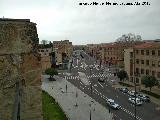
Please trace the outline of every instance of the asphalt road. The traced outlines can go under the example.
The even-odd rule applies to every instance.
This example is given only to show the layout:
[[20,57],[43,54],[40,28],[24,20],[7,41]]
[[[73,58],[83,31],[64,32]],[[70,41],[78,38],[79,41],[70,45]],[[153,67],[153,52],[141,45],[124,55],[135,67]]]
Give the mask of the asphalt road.
[[[78,58],[73,58],[73,63],[72,68],[68,73],[64,73],[58,74],[62,77],[63,77],[70,82],[97,101],[98,102],[114,113],[115,117],[116,120],[134,120],[135,118],[134,111],[135,113],[135,106],[128,101],[129,95],[121,92],[119,90],[112,87],[112,83],[111,80],[116,80],[116,78],[109,72],[108,72],[106,67],[102,66],[102,68],[99,67],[100,63],[93,58],[89,56],[85,53],[83,52],[82,54],[84,58],[76,59]],[[157,105],[156,105],[151,102],[152,103],[143,103],[142,106],[137,106],[136,108],[137,114],[136,116],[137,120],[160,120],[160,111],[157,111],[156,109]],[[117,103],[121,106],[119,110],[114,110],[110,108],[106,105],[106,99],[109,98],[114,99],[116,103]],[[103,84],[102,82],[98,82],[98,78],[100,78],[100,77],[105,79],[105,81]],[[102,71],[101,69],[103,69],[103,73]]]

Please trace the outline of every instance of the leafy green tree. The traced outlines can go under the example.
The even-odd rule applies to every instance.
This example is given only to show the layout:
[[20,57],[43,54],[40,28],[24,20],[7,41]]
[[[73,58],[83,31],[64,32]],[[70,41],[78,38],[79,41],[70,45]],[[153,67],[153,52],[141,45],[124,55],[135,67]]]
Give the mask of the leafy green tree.
[[58,75],[58,73],[56,69],[52,68],[49,68],[45,70],[45,73],[48,75],[50,75],[50,79],[49,77],[50,80],[54,80],[53,77],[54,75]]
[[117,75],[120,80],[120,81],[124,81],[125,77],[127,80],[128,77],[127,72],[123,70],[122,70],[118,72]]
[[142,81],[142,85],[143,83],[147,89],[148,86],[150,89],[150,93],[152,88],[152,87],[158,84],[158,83],[157,79],[153,76],[145,75],[147,76],[143,76],[141,79]]

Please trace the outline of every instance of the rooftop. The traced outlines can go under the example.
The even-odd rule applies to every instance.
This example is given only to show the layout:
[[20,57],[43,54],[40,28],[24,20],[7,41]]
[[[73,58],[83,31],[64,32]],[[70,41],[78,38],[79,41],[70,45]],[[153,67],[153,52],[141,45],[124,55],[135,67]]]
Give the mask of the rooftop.
[[160,41],[159,43],[155,42],[146,42],[139,45],[135,45],[134,48],[160,48]]
[[110,44],[102,46],[102,48],[116,48],[120,46],[118,45],[113,43],[111,44]]

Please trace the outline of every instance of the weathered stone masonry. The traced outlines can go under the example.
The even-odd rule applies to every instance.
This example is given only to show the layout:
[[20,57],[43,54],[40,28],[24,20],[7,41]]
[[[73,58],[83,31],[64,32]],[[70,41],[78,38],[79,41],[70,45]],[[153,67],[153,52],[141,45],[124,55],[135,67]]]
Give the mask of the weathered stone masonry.
[[38,45],[39,41],[36,26],[36,24],[29,21],[31,20],[27,19],[6,19],[2,18],[4,19],[0,19],[0,120],[11,120],[13,109],[13,105],[15,94],[15,84],[18,79],[20,82],[20,110],[21,120],[41,120],[43,119],[42,114],[41,87],[40,89],[41,81],[41,68],[40,57],[38,53]]

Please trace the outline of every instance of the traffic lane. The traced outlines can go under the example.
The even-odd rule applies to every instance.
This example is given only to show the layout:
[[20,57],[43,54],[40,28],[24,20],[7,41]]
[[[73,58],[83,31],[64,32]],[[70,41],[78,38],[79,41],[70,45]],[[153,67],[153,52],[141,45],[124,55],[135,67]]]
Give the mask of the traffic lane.
[[[145,113],[146,114],[141,114],[139,115],[143,117],[142,118],[147,120],[148,118],[148,120],[151,119],[155,118],[155,116],[160,116],[160,111],[156,110],[157,107],[159,107],[155,104],[151,102],[150,103],[146,102],[143,102],[142,106],[138,106],[136,107],[137,109],[137,113],[141,113],[143,110]],[[129,98],[130,96],[126,93],[124,93],[120,91],[117,89],[119,92],[123,94]],[[134,107],[133,103],[132,106]]]
[[[92,98],[93,98],[98,102],[100,103],[107,108],[108,108],[106,104],[106,99],[109,98],[108,96],[103,94],[103,90],[102,92],[98,91],[97,87],[96,86],[95,85],[94,83],[93,87],[93,91],[95,91],[99,94],[95,94],[98,96],[92,96]],[[126,112],[122,110],[114,110],[110,108],[110,109],[113,113],[114,111],[117,117],[116,119],[131,120],[135,118],[129,114],[131,113],[127,114],[126,113]],[[98,86],[99,85],[99,87],[103,87],[100,85],[98,84],[97,86]]]
[[[134,113],[125,108],[120,104],[120,102],[117,100],[117,98],[115,98],[115,96],[108,95],[108,94],[107,95],[103,93],[104,92],[103,90],[100,92],[100,89],[97,88],[95,88],[97,92],[98,91],[100,93],[102,92],[103,95],[105,95],[108,98],[114,99],[116,103],[118,103],[121,106],[122,106],[122,109],[120,111],[122,111],[122,112],[119,112],[117,113],[118,114],[118,116],[121,116],[124,119],[123,117],[125,115],[127,116],[125,117],[127,119],[129,118],[129,119],[134,119]],[[137,117],[139,120],[142,118],[139,118],[139,116],[137,116]],[[108,93],[110,93],[110,91],[107,90]],[[123,113],[123,115],[121,115]],[[113,93],[112,93],[113,94]],[[117,97],[117,96],[116,96]],[[126,114],[127,114],[127,115]]]
[[[125,94],[118,90],[118,89],[116,90],[110,86],[111,85],[107,83],[103,84],[105,83],[101,83],[97,81],[93,84],[97,84],[98,85],[97,88],[98,86],[97,90],[102,92],[103,93],[105,92],[103,91],[107,92],[110,96],[110,93],[115,93],[113,94],[115,95],[111,94],[111,97],[116,100],[122,105],[123,103],[123,107],[133,113],[134,113],[134,105],[129,102],[128,99],[130,96],[127,94]],[[159,111],[156,110],[157,105],[156,105],[152,103],[145,103],[145,102],[141,105],[143,106],[139,106],[135,107],[137,108],[137,114],[138,116],[147,120],[148,118],[148,120],[154,118],[156,116],[160,115]],[[145,113],[152,113],[150,114],[139,114],[143,111],[145,111]],[[104,87],[108,88],[109,89],[104,90]]]
[[109,98],[113,99],[121,106],[122,106],[124,111],[128,113],[127,114],[129,113],[131,116],[131,113],[133,118],[134,116],[133,115],[134,111],[131,109],[133,109],[133,105],[132,107],[128,101],[126,103],[126,99],[127,97],[126,96],[122,97],[121,95],[117,94],[115,90],[114,91],[114,87],[113,89],[110,85],[107,85],[107,88],[105,84],[103,84],[104,86],[104,88],[103,88],[99,86],[97,86],[97,90],[100,92],[101,92],[106,96]]
[[[105,91],[107,90],[108,95],[114,99],[118,102],[119,102],[121,106],[122,106],[129,111],[133,113],[134,113],[134,105],[129,102],[128,100],[129,96],[125,94],[121,93],[123,92],[117,91],[117,92],[110,86],[107,87],[110,88],[105,90]],[[137,114],[139,117],[144,119],[145,120],[149,120],[153,118],[156,118],[154,117],[160,115],[160,113],[159,112],[155,110],[156,105],[155,105],[152,103],[143,103],[142,106],[136,106],[137,110]],[[144,113],[149,113],[147,114],[142,114],[141,115],[142,111],[144,111]],[[114,95],[113,95],[109,93],[114,93]],[[120,93],[117,93],[118,92]]]
[[[93,86],[92,91],[92,95],[91,92],[90,86],[85,86],[84,83],[83,85],[79,79],[75,80],[74,78],[74,80],[70,79],[71,80],[67,80],[73,84],[82,91],[87,94],[101,104],[107,108],[106,103],[106,96],[102,95],[103,94],[95,89],[94,88]],[[132,120],[132,117],[126,114],[125,113],[124,111],[120,111],[116,113],[117,118],[115,119],[118,120],[120,119],[118,118],[122,118],[124,120],[128,120],[128,119]],[[92,79],[92,80],[93,85],[96,81]],[[113,111],[111,110],[113,113],[114,111],[113,109]]]
[[[109,109],[109,108],[106,103],[106,95],[105,97],[103,96],[102,95],[102,94],[94,89],[94,86],[92,89],[92,95],[91,92],[90,86],[85,86],[85,85],[80,83],[80,80],[73,80],[69,79],[71,80],[67,80],[73,84],[82,91],[94,99],[105,107],[107,108],[105,109]],[[117,112],[114,110],[110,108],[110,110],[111,112],[116,114],[116,119],[114,120],[121,120],[119,119],[128,120],[128,119],[132,120],[130,116],[126,115],[125,114],[123,111],[119,111]]]

